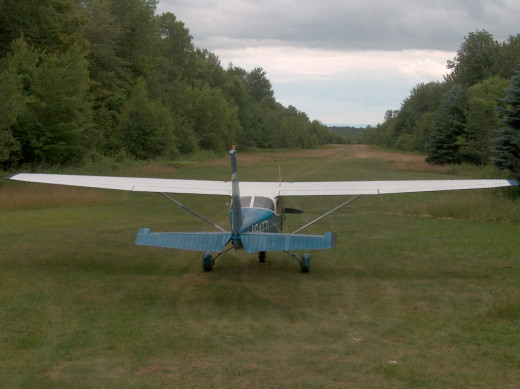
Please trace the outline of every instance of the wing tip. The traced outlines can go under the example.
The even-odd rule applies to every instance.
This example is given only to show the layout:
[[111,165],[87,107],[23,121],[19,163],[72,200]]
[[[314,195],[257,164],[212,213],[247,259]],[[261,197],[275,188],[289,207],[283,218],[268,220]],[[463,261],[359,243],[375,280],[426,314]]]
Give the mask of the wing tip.
[[506,180],[509,182],[510,186],[518,186],[518,182],[514,180]]
[[16,176],[17,176],[21,173],[14,173],[10,174],[4,177],[4,179],[14,180]]

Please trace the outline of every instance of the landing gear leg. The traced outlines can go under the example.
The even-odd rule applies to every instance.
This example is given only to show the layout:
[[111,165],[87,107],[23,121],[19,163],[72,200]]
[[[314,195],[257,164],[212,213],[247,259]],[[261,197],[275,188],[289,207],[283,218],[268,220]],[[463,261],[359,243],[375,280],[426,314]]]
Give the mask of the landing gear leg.
[[234,248],[233,246],[232,246],[225,250],[220,252],[214,256],[209,252],[207,252],[203,255],[202,262],[202,266],[205,272],[210,272],[213,268],[215,264],[218,257]]
[[303,254],[303,256],[299,260],[296,255],[288,251],[284,250],[282,250],[282,251],[291,256],[298,262],[300,269],[302,273],[307,273],[310,271],[311,263],[311,259],[309,254],[307,253]]
[[266,257],[266,253],[265,251],[262,251],[258,252],[258,255],[259,263],[265,263]]

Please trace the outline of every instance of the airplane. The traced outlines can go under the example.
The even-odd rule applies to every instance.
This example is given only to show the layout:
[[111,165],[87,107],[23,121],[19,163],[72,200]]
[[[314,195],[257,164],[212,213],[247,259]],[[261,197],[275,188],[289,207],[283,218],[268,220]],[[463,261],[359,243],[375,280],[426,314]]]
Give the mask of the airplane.
[[[151,232],[151,228],[139,228],[135,241],[136,245],[199,251],[204,252],[202,259],[202,268],[207,272],[212,270],[218,257],[232,249],[244,249],[248,253],[258,253],[259,263],[265,262],[267,252],[282,251],[296,260],[302,273],[308,273],[311,266],[311,257],[307,252],[299,258],[293,251],[336,248],[337,236],[335,232],[327,232],[323,235],[298,234],[304,229],[317,222],[362,196],[367,195],[457,190],[517,186],[517,182],[504,179],[451,180],[368,181],[289,182],[239,182],[235,145],[229,152],[231,167],[231,181],[168,179],[73,175],[20,173],[7,177],[13,180],[40,183],[143,192],[153,192],[158,193],[218,230],[214,232]],[[301,210],[284,207],[284,198],[288,196],[351,196],[346,201],[291,233],[282,232],[286,214],[303,213]],[[173,198],[166,193],[232,196],[229,207],[230,230],[224,229]]]

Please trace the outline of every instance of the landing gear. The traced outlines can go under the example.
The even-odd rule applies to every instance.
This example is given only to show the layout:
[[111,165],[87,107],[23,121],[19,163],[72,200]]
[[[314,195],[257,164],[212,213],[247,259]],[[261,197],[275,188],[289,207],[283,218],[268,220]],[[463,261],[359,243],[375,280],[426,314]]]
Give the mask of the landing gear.
[[284,250],[282,251],[291,256],[298,262],[300,269],[302,273],[308,273],[310,270],[311,265],[311,261],[310,254],[306,253],[302,255],[301,259],[297,259],[299,258],[294,254],[288,251]]
[[212,253],[207,252],[203,255],[202,262],[202,266],[205,272],[210,272],[212,269],[215,263],[215,260],[211,254]]
[[307,273],[310,271],[311,261],[310,255],[308,253],[304,253],[302,257],[300,261],[299,260],[300,269],[302,273]]
[[[298,262],[300,269],[302,273],[307,273],[310,271],[311,263],[311,256],[307,253],[303,254],[300,260],[295,254],[284,250],[283,251],[287,254],[291,256]],[[219,253],[214,257],[210,252],[206,252],[203,256],[202,261],[202,266],[205,272],[210,272],[213,268],[218,257],[225,252],[229,251],[231,248],[221,253]],[[265,263],[266,255],[266,251],[260,251],[258,253],[259,263]]]

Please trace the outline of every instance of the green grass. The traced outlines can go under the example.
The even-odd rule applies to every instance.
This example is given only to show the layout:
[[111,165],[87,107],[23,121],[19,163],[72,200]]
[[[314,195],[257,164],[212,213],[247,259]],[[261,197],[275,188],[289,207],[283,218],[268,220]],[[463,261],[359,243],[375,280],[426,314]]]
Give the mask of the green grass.
[[[97,387],[132,388],[178,387],[421,388],[516,388],[520,379],[520,317],[519,204],[493,190],[363,197],[304,232],[319,233],[328,230],[338,231],[338,249],[312,252],[313,264],[310,274],[301,274],[294,260],[282,253],[269,254],[266,264],[259,265],[256,256],[233,251],[219,258],[212,274],[202,272],[199,253],[139,247],[132,245],[138,227],[151,227],[155,230],[204,230],[208,227],[157,195],[63,188],[2,181],[0,191],[0,387],[84,388]],[[286,180],[453,178],[453,174],[395,167],[386,161],[353,159],[349,147],[331,157],[321,158],[295,154],[273,158],[263,152],[261,163],[239,163],[240,177],[245,180],[278,180],[278,163]],[[229,166],[204,162],[163,170],[149,164],[152,174],[181,178],[228,179]],[[328,198],[289,198],[287,206],[306,209],[306,215],[288,215],[288,230],[295,229],[343,200]],[[181,201],[224,226],[227,222],[226,198],[175,196]],[[131,167],[132,171],[146,173],[147,167]],[[478,174],[458,170],[456,177]]]

